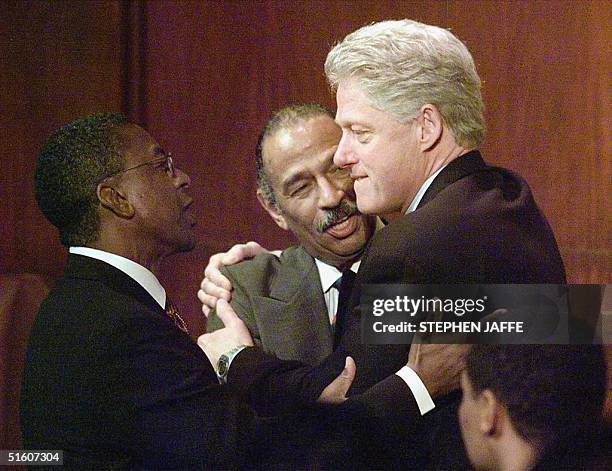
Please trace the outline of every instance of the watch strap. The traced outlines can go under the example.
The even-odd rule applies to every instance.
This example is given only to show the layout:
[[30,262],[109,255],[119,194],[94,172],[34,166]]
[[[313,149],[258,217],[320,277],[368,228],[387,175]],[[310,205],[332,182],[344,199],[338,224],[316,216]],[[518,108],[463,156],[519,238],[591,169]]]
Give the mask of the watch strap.
[[229,370],[231,364],[234,359],[243,349],[248,347],[245,345],[239,345],[234,347],[220,356],[218,361],[217,368],[217,375],[218,379],[221,384],[226,384]]

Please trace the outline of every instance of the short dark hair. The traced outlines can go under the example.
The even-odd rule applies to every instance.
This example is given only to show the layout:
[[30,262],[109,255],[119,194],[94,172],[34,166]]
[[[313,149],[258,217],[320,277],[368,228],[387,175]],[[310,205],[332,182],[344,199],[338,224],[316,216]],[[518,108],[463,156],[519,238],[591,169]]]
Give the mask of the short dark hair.
[[267,174],[264,167],[262,151],[265,139],[274,134],[281,129],[285,129],[298,122],[306,120],[323,115],[334,119],[333,113],[328,109],[318,104],[293,104],[285,107],[274,113],[272,117],[268,122],[259,136],[256,147],[256,167],[257,185],[265,200],[277,208],[277,202]]
[[96,193],[96,184],[105,178],[121,170],[124,166],[124,158],[120,150],[120,143],[115,131],[119,127],[128,123],[127,118],[121,114],[111,113],[96,113],[76,120],[53,132],[38,154],[35,173],[35,194],[39,207],[47,219],[58,228],[61,243],[66,246],[84,245],[97,239],[99,232],[99,203]]
[[467,357],[466,364],[467,374],[475,392],[479,393],[486,389],[491,390],[498,400],[505,405],[515,429],[526,440],[538,446],[550,448],[589,431],[600,423],[606,391],[606,369],[604,353],[600,345],[483,345],[474,345]]

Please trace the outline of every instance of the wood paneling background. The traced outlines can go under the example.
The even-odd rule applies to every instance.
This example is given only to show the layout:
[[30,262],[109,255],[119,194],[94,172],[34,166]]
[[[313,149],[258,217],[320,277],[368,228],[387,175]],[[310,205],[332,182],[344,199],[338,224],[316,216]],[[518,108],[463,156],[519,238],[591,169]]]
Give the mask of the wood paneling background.
[[0,201],[0,272],[33,272],[53,278],[60,274],[65,256],[53,229],[39,213],[31,192],[35,153],[50,131],[75,117],[96,110],[121,110],[145,127],[166,147],[175,153],[180,166],[190,174],[197,207],[199,247],[192,253],[166,260],[162,281],[185,315],[195,335],[204,327],[195,293],[209,254],[252,238],[273,247],[283,247],[291,240],[267,218],[255,199],[254,148],[258,132],[273,110],[293,102],[319,102],[334,109],[334,100],[327,87],[322,67],[330,46],[357,27],[381,19],[407,17],[449,28],[469,46],[483,80],[488,133],[483,150],[486,161],[516,170],[528,180],[557,237],[571,282],[611,283],[612,247],[610,222],[611,140],[610,94],[612,27],[610,2],[604,1],[400,1],[151,1],[147,2],[91,1],[5,1],[0,18],[1,101],[0,130],[2,139]]
[[57,233],[38,210],[33,193],[33,178],[36,154],[40,146],[52,131],[76,117],[98,110],[120,111],[122,107],[123,87],[122,13],[119,2],[79,2],[27,1],[17,0],[2,3],[0,19],[0,88],[1,92],[0,139],[3,147],[0,156],[0,215],[2,223],[0,235],[0,272],[23,272],[38,273],[53,278],[62,273],[65,255],[57,238]]

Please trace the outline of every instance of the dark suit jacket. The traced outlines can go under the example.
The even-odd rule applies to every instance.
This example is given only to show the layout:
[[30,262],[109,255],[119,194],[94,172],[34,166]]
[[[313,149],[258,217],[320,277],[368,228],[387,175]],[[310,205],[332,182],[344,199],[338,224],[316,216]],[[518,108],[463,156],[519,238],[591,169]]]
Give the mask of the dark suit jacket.
[[[285,249],[279,258],[272,254],[260,254],[255,258],[221,269],[230,280],[233,288],[231,305],[250,330],[256,345],[280,359],[289,360],[297,360],[310,365],[317,365],[333,352],[333,335],[321,286],[319,273],[313,258],[301,246]],[[211,332],[224,326],[213,309],[207,320],[207,331]]]
[[[478,151],[473,151],[451,162],[435,179],[423,197],[416,211],[402,216],[375,234],[362,260],[352,296],[352,306],[359,306],[361,287],[366,284],[400,283],[423,284],[565,283],[565,272],[554,236],[545,218],[539,210],[525,181],[510,171],[485,165]],[[388,360],[402,348],[394,347],[367,347],[354,353],[359,356],[358,376],[354,385],[355,392],[361,391],[397,369],[403,362],[403,357],[394,362]],[[359,309],[353,309],[351,328],[343,338],[342,345],[353,353],[354,346],[360,344],[360,324]]]
[[[361,345],[359,301],[362,285],[380,283],[565,283],[565,272],[553,234],[545,218],[539,210],[525,181],[510,171],[485,165],[478,151],[473,151],[451,162],[434,180],[415,211],[399,218],[375,234],[362,260],[352,297],[353,310],[349,314],[348,326],[337,350],[319,370],[322,378],[328,379],[324,373],[327,366],[339,361],[330,359],[350,353],[357,362],[357,376],[351,392],[359,393],[398,370],[406,363],[408,345]],[[410,439],[395,444],[407,459],[396,466],[411,466],[413,455],[422,451],[432,456],[427,465],[432,469],[460,469],[468,466],[463,450],[456,415],[459,394],[453,394],[436,400],[437,408],[413,425],[420,427],[419,439],[410,444]],[[312,390],[322,389],[326,383],[322,382],[315,388],[319,376],[309,368],[293,371],[292,384],[285,383],[283,379],[270,374],[260,386],[267,391],[290,391],[297,385]],[[241,363],[248,358],[245,354],[234,366],[234,382],[238,384],[245,381],[250,367]],[[418,418],[418,411],[411,409],[410,416]],[[256,395],[250,398],[256,404],[258,400]],[[252,354],[250,361],[257,362]]]
[[231,468],[256,461],[254,437],[260,436],[253,414],[241,398],[220,385],[206,356],[188,335],[177,329],[147,292],[131,278],[104,262],[77,255],[70,255],[65,273],[41,307],[30,337],[21,396],[21,417],[25,449],[63,449],[65,463],[71,467],[100,469],[113,468]]
[[[246,399],[261,394],[273,366],[274,377],[283,383],[294,384],[297,362],[285,362],[279,367],[277,359],[252,347],[235,358],[256,354],[263,368],[249,372],[249,383],[239,389],[220,385],[206,356],[188,335],[177,329],[150,295],[130,277],[102,261],[70,254],[65,273],[42,304],[30,337],[21,393],[21,415],[24,449],[64,449],[64,462],[67,467],[97,469],[201,469],[262,468],[278,461],[265,440],[282,441],[285,431],[276,420],[256,418]],[[325,424],[320,432],[350,438],[350,430],[374,429],[389,416],[396,414],[398,398],[407,395],[406,387],[392,379],[381,383],[337,408],[311,411],[317,423]],[[320,391],[313,380],[314,387],[297,387],[278,396],[265,393],[258,401],[267,415],[294,411],[313,404]],[[327,385],[341,370],[343,365],[330,363],[325,373],[316,376]],[[326,468],[335,455],[318,462]],[[337,431],[339,425],[348,427],[348,433]],[[410,415],[408,410],[401,414],[404,418]]]

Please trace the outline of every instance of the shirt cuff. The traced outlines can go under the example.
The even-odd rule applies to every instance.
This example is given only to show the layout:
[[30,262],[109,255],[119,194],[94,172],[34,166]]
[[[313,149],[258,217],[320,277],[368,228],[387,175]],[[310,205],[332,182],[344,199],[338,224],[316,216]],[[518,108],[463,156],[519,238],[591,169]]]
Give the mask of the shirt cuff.
[[407,385],[410,389],[416,401],[421,414],[423,415],[435,408],[435,404],[432,399],[424,384],[415,371],[408,366],[404,366],[396,373]]

